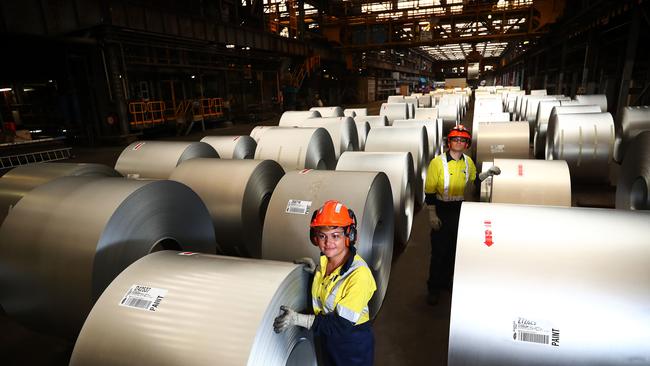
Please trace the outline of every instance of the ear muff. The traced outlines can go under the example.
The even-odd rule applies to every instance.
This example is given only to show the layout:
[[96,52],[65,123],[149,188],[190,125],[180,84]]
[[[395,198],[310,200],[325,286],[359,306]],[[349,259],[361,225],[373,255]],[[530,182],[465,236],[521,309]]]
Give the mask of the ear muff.
[[350,217],[353,221],[353,223],[347,227],[346,231],[346,235],[348,240],[346,242],[346,246],[353,245],[356,243],[357,237],[357,221],[356,216],[352,210],[348,208],[348,213]]
[[[318,246],[318,243],[316,239],[316,230],[312,227],[310,227],[310,233],[309,231],[310,240],[314,246]],[[318,210],[315,210],[312,215],[310,222],[310,223],[314,221],[318,212]]]

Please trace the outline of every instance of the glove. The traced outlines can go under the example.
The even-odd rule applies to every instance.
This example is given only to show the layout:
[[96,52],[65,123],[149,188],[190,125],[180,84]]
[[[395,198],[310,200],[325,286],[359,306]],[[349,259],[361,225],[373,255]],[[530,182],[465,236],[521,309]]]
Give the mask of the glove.
[[433,205],[428,205],[427,207],[428,209],[429,223],[431,227],[434,231],[438,231],[441,229],[442,223],[436,212],[436,207]]
[[305,257],[294,260],[294,264],[303,264],[303,270],[308,273],[313,275],[316,269],[316,265],[313,259],[309,257]]
[[492,166],[487,171],[479,173],[479,180],[482,181],[483,181],[489,177],[496,175],[499,175],[501,172],[500,168],[497,166]]
[[279,316],[275,318],[273,325],[274,331],[278,333],[284,332],[288,327],[296,325],[308,329],[310,329],[314,321],[315,315],[301,314],[288,307],[289,306],[281,305],[280,310],[284,313]]

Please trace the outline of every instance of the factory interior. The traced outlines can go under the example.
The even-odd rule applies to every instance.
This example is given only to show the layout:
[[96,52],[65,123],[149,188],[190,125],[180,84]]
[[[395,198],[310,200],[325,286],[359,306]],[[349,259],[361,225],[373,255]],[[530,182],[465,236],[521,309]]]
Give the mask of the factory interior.
[[[495,366],[650,365],[650,51],[650,7],[645,0],[185,0],[9,0],[0,2],[0,42],[3,52],[0,80],[0,365],[355,365],[399,366],[404,365]],[[331,199],[350,209],[345,248],[362,259],[377,285],[356,321],[345,318],[340,307],[317,309],[316,282],[327,254],[314,232],[325,226],[312,225]],[[351,332],[370,325],[374,339],[371,360],[332,362],[321,339],[349,336],[320,334],[328,315],[349,323]],[[452,247],[450,281],[432,291],[430,273],[446,266],[440,248],[445,239]],[[308,327],[299,321],[279,333],[273,322],[289,313],[281,305],[311,316]],[[448,222],[447,204],[460,206],[456,227]],[[320,265],[311,274],[304,258]]]

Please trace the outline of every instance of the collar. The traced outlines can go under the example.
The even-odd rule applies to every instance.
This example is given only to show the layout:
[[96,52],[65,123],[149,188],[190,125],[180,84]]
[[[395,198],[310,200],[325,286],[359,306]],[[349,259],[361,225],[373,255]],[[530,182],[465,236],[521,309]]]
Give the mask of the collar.
[[[446,153],[446,157],[448,162],[451,161],[455,161],[451,155],[450,154],[448,150]],[[465,154],[463,153],[458,161],[460,161],[464,160],[464,156]]]

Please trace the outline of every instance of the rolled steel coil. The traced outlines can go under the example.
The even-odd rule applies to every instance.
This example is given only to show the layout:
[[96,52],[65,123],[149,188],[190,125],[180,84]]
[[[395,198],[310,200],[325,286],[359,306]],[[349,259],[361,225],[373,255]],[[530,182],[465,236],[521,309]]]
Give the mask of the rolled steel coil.
[[415,106],[413,107],[418,107],[418,101],[417,97],[413,96],[410,96],[406,97],[405,95],[404,100],[404,102],[408,104],[412,104]]
[[544,159],[545,155],[546,136],[548,121],[550,117],[553,107],[561,105],[559,100],[543,100],[545,101],[540,101],[536,115],[535,122],[535,129],[533,143],[534,157],[540,159]]
[[248,365],[317,365],[311,332],[299,327],[291,327],[281,335],[273,333],[273,320],[279,313],[280,305],[286,305],[303,312],[308,310],[308,276],[299,266],[287,263],[167,251],[149,255],[135,262],[114,280],[97,302],[85,323],[72,354],[70,365],[205,365],[243,366]]
[[367,137],[365,151],[370,152],[410,152],[413,158],[414,164],[414,182],[413,187],[415,198],[415,202],[418,207],[422,206],[424,202],[424,182],[426,179],[427,170],[429,162],[428,157],[428,137],[426,128],[422,127],[412,128],[403,128],[379,127],[371,130]]
[[330,135],[333,141],[335,152],[335,157],[337,160],[341,153],[348,151],[355,151],[359,150],[359,139],[356,126],[352,117],[333,117],[329,118],[321,118],[302,120],[300,127],[311,127],[316,128],[320,127],[326,129]]
[[440,143],[440,137],[438,134],[438,130],[437,120],[425,119],[420,120],[412,119],[406,120],[395,120],[393,123],[393,127],[401,128],[405,128],[424,127],[427,131],[428,153],[427,158],[429,161],[435,157],[435,154],[439,147]]
[[578,101],[574,100],[568,100],[566,101],[561,101],[560,105],[563,106],[571,106],[580,105],[580,103]]
[[412,188],[413,180],[413,160],[411,154],[407,152],[384,153],[380,152],[344,152],[338,161],[336,171],[356,171],[375,172],[379,171],[385,173],[389,179],[392,191],[395,227],[395,238],[398,244],[405,246],[409,240],[411,231],[414,213],[414,192]]
[[294,122],[298,122],[310,118],[320,118],[322,117],[321,113],[315,110],[310,110],[308,111],[285,111],[282,115],[279,121],[279,126],[295,126]]
[[[570,365],[578,366],[647,364],[650,359],[650,310],[650,289],[646,281],[650,276],[650,248],[647,235],[650,217],[647,213],[616,210],[472,203],[462,204],[458,234],[449,335],[449,366],[480,365],[488,366],[521,365],[549,366]],[[620,240],[623,232],[626,240]]]
[[517,95],[516,101],[515,104],[515,121],[519,121],[522,119],[523,109],[522,107],[525,107],[525,103],[526,99],[530,97],[530,95]]
[[576,95],[575,100],[582,105],[595,105],[599,106],[601,112],[608,112],[608,107],[607,96],[604,94],[593,94],[591,95]]
[[439,104],[438,107],[438,112],[439,118],[441,118],[443,122],[443,134],[446,135],[457,123],[459,119],[459,115],[458,106],[455,104]]
[[218,253],[234,256],[260,258],[262,230],[267,207],[272,193],[279,180],[284,174],[284,170],[277,162],[270,160],[250,160],[194,159],[182,163],[174,170],[169,179],[185,184],[198,194],[210,212],[218,245]]
[[493,161],[497,158],[520,158],[525,159],[529,157],[529,131],[528,122],[511,122],[507,123],[491,122],[479,123],[480,128],[476,136],[476,149],[477,165],[485,161]]
[[416,108],[414,118],[417,119],[437,119],[438,117],[438,110],[435,106],[430,108],[426,107],[424,108]]
[[131,263],[154,251],[170,249],[215,253],[216,247],[214,233],[208,210],[196,193],[183,184],[166,180],[156,181],[140,181],[117,178],[89,177],[62,177],[33,189],[17,204],[0,228],[0,301],[7,314],[35,330],[72,338],[76,337],[94,302],[114,278]]
[[530,93],[531,96],[546,96],[547,94],[547,93],[546,89],[539,89],[535,90],[531,90]]
[[555,161],[524,159],[495,159],[492,165],[484,162],[481,170],[485,171],[494,165],[500,168],[501,174],[489,178],[482,182],[481,190],[482,194],[481,201],[488,202],[571,207],[571,182],[569,169],[567,163],[561,160]]
[[608,181],[609,167],[612,159],[614,139],[614,122],[610,113],[586,113],[584,114],[563,114],[553,116],[549,122],[547,134],[546,155],[546,160],[566,160],[569,166],[573,180]]
[[258,144],[259,140],[264,133],[271,129],[278,128],[278,126],[257,126],[252,129],[250,135],[255,141]]
[[[572,114],[595,113],[600,113],[600,108],[595,105],[566,105],[560,100],[561,106],[554,106],[551,110],[548,121],[550,122],[551,119],[555,118],[556,115],[565,114]],[[548,122],[547,124],[547,131],[548,129]]]
[[54,179],[64,176],[89,176],[120,177],[121,175],[113,169],[107,166],[99,164],[71,163],[47,163],[31,164],[15,167],[9,171],[0,178],[0,224],[2,223],[9,212],[23,196],[33,189]]
[[219,158],[218,154],[213,147],[206,143],[202,142],[151,141],[139,141],[131,144],[124,149],[116,162],[115,169],[123,175],[129,178],[160,179],[167,179],[177,165],[186,160],[197,158]]
[[365,148],[365,142],[368,134],[371,128],[369,123],[365,121],[357,121],[355,118],[355,123],[357,130],[358,139],[359,139],[358,143],[359,147],[358,151],[363,151]]
[[386,116],[388,123],[388,125],[392,125],[392,122],[397,119],[408,119],[410,113],[408,104],[404,103],[383,103],[380,107],[380,113],[379,111],[380,116]]
[[627,147],[631,142],[635,136],[644,131],[650,130],[650,106],[628,106],[623,109],[621,121],[621,128],[616,137],[614,152],[614,160],[620,163],[624,161],[625,152]]
[[530,134],[531,142],[534,142],[534,135],[536,130],[537,122],[537,115],[539,107],[540,102],[544,101],[563,100],[568,100],[568,97],[560,96],[545,96],[529,98],[526,103],[525,116],[525,120],[529,122]]
[[404,100],[404,96],[400,95],[392,95],[387,97],[387,103],[405,103]]
[[408,111],[408,118],[414,118],[415,112],[415,108],[416,110],[417,104],[415,103],[407,103]]
[[393,248],[394,226],[392,196],[389,178],[382,172],[357,172],[308,170],[300,172],[288,172],[279,182],[271,198],[263,231],[262,258],[275,260],[290,261],[303,257],[310,257],[317,261],[319,257],[319,249],[311,243],[309,236],[309,226],[313,211],[322,206],[325,201],[333,199],[338,200],[354,211],[357,219],[357,252],[369,265],[377,285],[377,290],[369,304],[370,316],[374,318],[381,306],[388,284]]
[[432,105],[432,99],[430,95],[419,95],[421,96],[416,96],[418,104],[417,102],[418,109],[419,108],[430,108]]
[[255,159],[262,160],[269,159],[277,162],[287,171],[298,170],[307,168],[314,169],[324,169],[331,170],[335,168],[336,163],[336,159],[334,147],[331,137],[325,128],[289,127],[275,127],[277,128],[267,129],[261,136],[256,150]]
[[329,107],[314,107],[310,108],[310,111],[316,111],[320,113],[322,118],[323,117],[342,117],[344,116],[342,107],[337,106],[333,106]]
[[368,114],[367,108],[347,108],[349,109],[344,109],[344,116],[354,117],[367,116]]
[[253,159],[257,143],[253,138],[247,135],[241,135],[239,136],[207,136],[201,139],[200,141],[208,144],[216,150],[221,159]]
[[626,154],[629,158],[624,159],[618,179],[616,191],[616,208],[628,210],[650,210],[650,170],[650,131],[646,131],[638,134],[631,142]]

